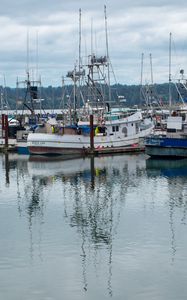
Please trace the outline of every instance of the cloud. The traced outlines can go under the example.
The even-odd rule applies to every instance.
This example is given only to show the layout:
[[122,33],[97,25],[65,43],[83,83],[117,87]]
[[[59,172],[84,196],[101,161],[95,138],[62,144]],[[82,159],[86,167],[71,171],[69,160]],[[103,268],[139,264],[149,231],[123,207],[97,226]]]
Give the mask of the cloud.
[[180,5],[175,1],[148,1],[144,0],[140,1],[133,1],[111,0],[103,1],[97,0],[90,2],[84,0],[80,1],[71,0],[66,3],[58,0],[50,1],[34,1],[20,0],[16,1],[10,0],[1,0],[0,25],[1,29],[0,34],[0,73],[6,76],[8,85],[15,86],[16,82],[16,77],[25,73],[27,62],[27,32],[29,32],[29,64],[31,69],[35,68],[38,60],[39,70],[42,76],[45,85],[50,85],[53,81],[57,85],[61,85],[61,79],[62,75],[66,75],[67,71],[72,69],[78,59],[79,43],[79,8],[82,8],[82,27],[81,46],[82,54],[85,62],[85,57],[90,54],[91,48],[91,23],[92,25],[92,42],[94,52],[99,55],[104,55],[106,52],[105,29],[104,10],[104,4],[107,4],[107,17],[109,48],[109,53],[118,81],[125,84],[138,84],[140,81],[140,73],[141,53],[144,53],[145,59],[144,64],[145,80],[149,80],[150,74],[150,65],[149,56],[152,52],[152,58],[155,81],[160,82],[168,81],[168,59],[169,33],[172,32],[172,68],[174,75],[181,67],[185,69],[187,62],[186,56],[187,46],[186,36],[187,28],[187,3],[184,1],[180,1]]

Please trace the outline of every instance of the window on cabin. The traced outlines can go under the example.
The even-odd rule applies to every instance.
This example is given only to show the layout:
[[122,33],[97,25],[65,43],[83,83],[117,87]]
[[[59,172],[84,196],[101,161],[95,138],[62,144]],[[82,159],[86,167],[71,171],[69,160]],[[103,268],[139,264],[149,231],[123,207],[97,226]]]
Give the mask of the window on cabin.
[[140,132],[139,131],[139,125],[140,124],[136,123],[136,133]]
[[119,131],[119,126],[118,125],[116,126],[112,126],[112,132],[116,132]]
[[123,127],[122,132],[123,134],[124,132],[124,136],[127,137],[127,127]]
[[102,126],[100,128],[99,126],[100,133],[103,133],[103,135],[106,131],[106,127]]

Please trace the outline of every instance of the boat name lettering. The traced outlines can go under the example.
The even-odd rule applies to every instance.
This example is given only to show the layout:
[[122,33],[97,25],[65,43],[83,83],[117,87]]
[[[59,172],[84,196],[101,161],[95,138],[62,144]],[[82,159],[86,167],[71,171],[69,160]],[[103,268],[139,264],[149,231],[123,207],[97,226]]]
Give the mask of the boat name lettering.
[[32,144],[35,145],[44,145],[46,143],[43,141],[32,141]]

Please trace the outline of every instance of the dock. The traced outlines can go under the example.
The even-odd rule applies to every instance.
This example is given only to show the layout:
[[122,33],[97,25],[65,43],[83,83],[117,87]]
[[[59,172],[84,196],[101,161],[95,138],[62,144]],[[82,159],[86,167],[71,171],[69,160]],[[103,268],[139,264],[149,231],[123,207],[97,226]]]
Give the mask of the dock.
[[8,141],[8,147],[6,144],[5,146],[5,142],[4,138],[0,138],[0,152],[16,152],[17,150],[17,143],[16,139],[13,139],[9,138]]
[[119,154],[135,153],[144,152],[145,150],[145,146],[141,144],[142,145],[138,144],[134,145],[130,146],[132,147],[127,146],[129,147],[105,147],[107,148],[101,147],[96,148],[90,149],[92,148],[86,149],[85,155],[93,155],[98,156],[96,155],[101,155],[112,154],[110,155]]
[[5,145],[1,145],[0,143],[0,152],[17,152],[17,145],[13,144],[9,144],[7,148]]

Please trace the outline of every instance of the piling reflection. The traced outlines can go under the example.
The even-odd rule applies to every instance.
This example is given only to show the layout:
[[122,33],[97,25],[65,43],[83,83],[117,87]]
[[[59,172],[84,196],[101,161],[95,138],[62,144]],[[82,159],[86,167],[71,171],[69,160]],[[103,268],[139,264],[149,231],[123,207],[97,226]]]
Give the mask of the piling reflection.
[[9,157],[8,153],[5,153],[5,171],[6,185],[9,185],[10,182],[9,177]]
[[[33,260],[34,245],[33,236],[33,218],[38,217],[42,225],[43,209],[43,197],[41,196],[42,188],[43,184],[42,179],[38,181],[34,176],[29,176],[28,160],[28,156],[9,153],[6,153],[3,157],[3,167],[5,170],[5,176],[6,184],[10,185],[10,186],[16,182],[17,190],[17,203],[19,215],[21,217],[27,216],[28,224],[29,235],[30,245],[30,256]],[[9,177],[12,176],[12,178]]]

